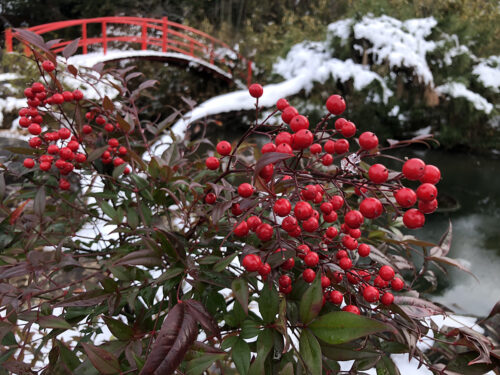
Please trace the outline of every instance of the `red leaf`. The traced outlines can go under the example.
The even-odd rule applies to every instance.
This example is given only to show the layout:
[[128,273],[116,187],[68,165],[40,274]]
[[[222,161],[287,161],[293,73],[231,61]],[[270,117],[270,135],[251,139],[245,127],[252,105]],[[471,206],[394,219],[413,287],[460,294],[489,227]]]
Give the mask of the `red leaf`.
[[12,225],[18,218],[21,214],[27,204],[29,203],[30,199],[27,200],[19,205],[11,214],[9,221],[10,224]]
[[270,152],[263,155],[256,164],[255,169],[255,176],[258,176],[260,172],[266,165],[291,158],[293,155],[285,153],[274,152]]
[[182,361],[187,351],[195,340],[198,333],[198,328],[196,320],[189,312],[184,303],[177,303],[169,312],[162,325],[159,335],[154,343],[143,368],[139,375],[172,375]]
[[188,300],[183,302],[185,304],[188,311],[200,324],[203,328],[206,331],[214,336],[220,337],[220,333],[219,328],[217,324],[213,318],[207,311],[203,305],[203,304],[198,301],[194,300]]
[[102,374],[107,375],[111,375],[120,373],[120,367],[117,358],[111,353],[103,349],[90,344],[81,343],[90,361],[95,368]]
[[62,52],[62,53],[66,60],[67,59],[73,55],[77,51],[80,38],[77,38],[67,45]]

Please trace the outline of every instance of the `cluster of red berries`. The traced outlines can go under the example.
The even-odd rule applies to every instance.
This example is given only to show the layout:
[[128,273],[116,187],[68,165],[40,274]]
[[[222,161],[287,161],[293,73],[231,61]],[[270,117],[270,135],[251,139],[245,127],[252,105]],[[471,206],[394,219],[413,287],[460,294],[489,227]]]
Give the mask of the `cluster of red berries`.
[[[83,94],[80,90],[58,92],[49,89],[40,82],[36,82],[24,90],[24,94],[27,99],[28,107],[19,110],[19,125],[35,136],[29,140],[29,146],[35,149],[40,149],[46,152],[35,159],[27,157],[23,163],[26,168],[34,168],[37,162],[40,170],[47,173],[54,165],[59,175],[59,187],[63,190],[70,190],[70,182],[62,176],[68,176],[75,168],[81,168],[82,164],[88,159],[81,145],[85,135],[92,133],[93,129],[89,124],[83,125],[80,134],[76,133],[67,127],[62,127],[57,131],[47,131],[42,133],[43,113],[50,110],[47,106],[52,105],[59,105],[65,102],[75,102],[83,99]],[[101,159],[104,164],[112,163],[116,167],[126,162],[121,158],[127,154],[127,149],[119,144],[115,137],[108,140],[108,150],[104,151]],[[102,115],[94,119],[98,125],[105,125],[106,132],[111,132],[115,129],[112,124],[107,124]],[[42,68],[49,73],[55,70],[55,65],[49,60],[45,60],[42,64]],[[91,121],[95,116],[95,112],[88,112],[85,117]],[[124,174],[130,173],[130,168],[125,167]]]
[[[437,209],[437,190],[435,185],[441,178],[438,168],[415,158],[405,162],[401,173],[390,173],[385,165],[377,163],[366,169],[359,161],[363,158],[377,157],[379,141],[374,133],[365,131],[358,138],[359,150],[348,155],[351,144],[348,139],[356,135],[357,125],[343,118],[337,118],[332,129],[328,128],[328,117],[341,115],[347,109],[344,99],[338,95],[331,95],[325,103],[330,114],[311,132],[308,117],[302,115],[284,99],[277,100],[277,108],[284,122],[271,135],[271,142],[262,145],[261,154],[274,153],[289,154],[291,162],[270,163],[262,168],[256,178],[266,187],[259,192],[249,181],[239,185],[230,211],[237,221],[233,228],[234,235],[242,239],[253,233],[263,243],[261,252],[244,255],[241,265],[249,272],[258,272],[265,280],[271,274],[275,275],[281,292],[288,295],[292,289],[292,278],[301,276],[308,283],[312,282],[320,271],[325,300],[339,305],[346,297],[335,285],[346,283],[341,289],[348,293],[344,310],[360,314],[356,295],[360,295],[370,304],[380,301],[384,305],[392,304],[395,296],[388,290],[398,291],[404,288],[404,279],[395,276],[394,268],[386,265],[378,268],[376,262],[370,259],[371,245],[360,241],[370,221],[378,218],[385,212],[394,212],[394,217],[402,215],[404,224],[409,228],[418,228],[424,225],[424,215]],[[222,156],[237,157],[228,141],[220,141],[215,150]],[[207,169],[216,170],[220,167],[220,158],[210,157],[206,159]],[[255,84],[248,89],[252,97],[259,98],[263,93],[262,86]],[[404,178],[422,183],[415,191],[401,184]],[[207,192],[204,202],[213,206],[219,198],[214,192]],[[281,261],[268,263],[268,257],[274,253],[282,253]],[[281,185],[285,193],[274,193],[276,185]],[[241,200],[253,200],[255,204],[245,204],[243,210]],[[412,207],[418,201],[418,209]],[[300,265],[296,263],[296,257],[300,259]],[[340,165],[333,165],[336,159]],[[408,209],[403,215],[402,209]]]

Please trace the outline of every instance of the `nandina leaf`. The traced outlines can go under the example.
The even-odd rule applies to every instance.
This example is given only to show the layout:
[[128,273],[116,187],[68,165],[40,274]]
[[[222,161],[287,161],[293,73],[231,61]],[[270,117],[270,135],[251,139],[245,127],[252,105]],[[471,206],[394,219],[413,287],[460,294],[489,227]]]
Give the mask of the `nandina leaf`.
[[259,335],[257,342],[257,355],[255,359],[251,365],[249,371],[249,375],[259,375],[265,373],[265,369],[264,367],[266,359],[274,345],[273,336],[273,330],[269,329],[264,329]]
[[102,104],[104,109],[111,112],[112,111],[116,110],[115,109],[114,105],[111,99],[107,96],[105,96],[103,100],[103,104]]
[[323,297],[321,283],[321,274],[318,272],[315,279],[303,295],[303,296],[300,302],[300,318],[303,323],[307,324],[317,317],[322,307],[322,301]]
[[15,154],[30,155],[36,155],[38,154],[37,150],[31,148],[23,147],[4,147],[4,151],[5,150],[9,151]]
[[63,55],[65,59],[67,59],[73,55],[74,55],[78,48],[78,43],[79,45],[80,38],[78,38],[74,40],[67,45],[62,52]]
[[98,290],[93,290],[64,300],[56,305],[58,307],[79,307],[92,306],[96,306],[110,297],[111,294],[108,293],[103,290],[97,289]]
[[225,354],[206,353],[201,356],[197,358],[193,359],[188,362],[185,374],[188,375],[200,375],[211,365],[217,361],[225,358]]
[[449,224],[449,226],[447,230],[443,235],[439,243],[439,246],[432,247],[430,250],[430,255],[434,257],[441,257],[446,256],[449,252],[451,247],[452,235],[452,224],[450,219]]
[[215,224],[216,223],[222,218],[227,211],[232,205],[232,201],[223,201],[225,202],[217,203],[215,206],[212,211],[212,220]]
[[309,329],[320,339],[326,343],[331,344],[339,344],[348,342],[358,338],[366,336],[375,333],[390,330],[390,327],[376,320],[367,317],[354,314],[349,312],[337,311],[321,316],[309,325]]
[[45,190],[44,186],[41,186],[38,190],[35,196],[34,203],[34,211],[36,215],[40,216],[44,213],[45,209],[46,201],[46,197]]
[[205,331],[209,333],[214,336],[220,337],[220,331],[218,326],[216,322],[212,316],[208,313],[205,307],[201,302],[194,300],[187,300],[183,302],[185,305],[188,312],[198,321]]
[[9,223],[12,225],[18,218],[21,214],[27,204],[29,203],[30,199],[27,200],[19,205],[11,214],[10,216]]
[[498,301],[494,306],[487,317],[483,320],[491,319],[490,318],[497,314],[500,314],[500,301]]
[[34,374],[36,373],[31,370],[31,367],[27,364],[23,362],[12,359],[11,359],[1,365],[3,368],[9,371],[13,374],[22,375]]
[[250,349],[247,343],[243,339],[239,338],[236,342],[232,349],[231,355],[239,374],[243,375],[247,375],[250,365],[250,355],[251,357]]
[[293,155],[285,153],[275,152],[270,152],[263,155],[256,164],[255,169],[254,176],[258,176],[260,172],[266,165],[274,163],[291,158]]
[[69,65],[68,64],[67,69],[74,77],[76,77],[78,73],[78,69],[73,65]]
[[278,293],[273,284],[264,284],[263,288],[262,288],[258,302],[259,307],[259,311],[265,323],[271,323],[275,321],[278,313],[279,307],[279,297]]
[[141,91],[147,88],[153,87],[159,82],[156,80],[148,80],[143,82],[139,85],[139,86],[137,90]]
[[112,317],[103,316],[104,321],[113,335],[120,340],[129,340],[133,335],[133,330],[131,327],[119,320],[111,318]]
[[95,368],[102,374],[107,375],[111,375],[120,373],[120,366],[117,358],[111,353],[103,349],[90,344],[85,343],[81,343],[90,361]]
[[307,367],[307,374],[314,375],[322,373],[322,355],[321,348],[317,340],[311,332],[307,329],[303,329],[300,336],[299,345],[299,352]]
[[105,152],[109,146],[105,146],[101,147],[91,151],[88,156],[87,159],[88,162],[92,162],[99,158]]
[[162,264],[161,259],[157,253],[148,249],[144,249],[146,250],[141,250],[132,252],[124,256],[113,264],[116,265],[139,265],[151,267],[155,266],[159,266]]
[[425,317],[444,313],[444,310],[431,302],[418,298],[414,297],[404,296],[395,296],[394,304],[398,306],[410,317],[419,319]]
[[71,325],[65,320],[62,317],[58,317],[50,315],[51,316],[42,316],[38,319],[38,323],[41,328],[67,329],[71,329]]
[[233,281],[231,286],[236,299],[240,304],[246,314],[248,314],[248,299],[249,295],[247,282],[244,280],[240,278],[238,278]]
[[51,55],[53,55],[45,43],[43,39],[40,35],[26,29],[18,29],[16,28],[12,31],[14,31],[13,35],[18,39],[39,48],[43,51]]
[[198,333],[198,329],[197,322],[187,309],[184,303],[180,302],[170,310],[162,325],[159,335],[154,343],[143,368],[139,375],[172,375],[182,361],[187,351],[195,340]]
[[133,128],[123,117],[118,114],[116,116],[118,124],[119,124],[121,130],[122,129],[125,133],[129,133],[132,128]]
[[479,280],[468,268],[464,266],[458,261],[454,259],[444,256],[428,256],[430,257],[426,257],[426,259],[432,261],[440,263],[442,263],[453,266],[459,269],[468,273],[472,276],[479,282]]
[[338,345],[321,345],[322,349],[322,354],[326,357],[333,360],[340,361],[346,361],[359,359],[370,358],[375,358],[380,356],[381,352],[374,351],[363,347],[363,350],[359,350],[359,345],[355,346],[351,344],[340,344]]
[[4,200],[3,199],[5,195],[6,189],[6,185],[4,175],[4,173],[0,173],[0,200]]

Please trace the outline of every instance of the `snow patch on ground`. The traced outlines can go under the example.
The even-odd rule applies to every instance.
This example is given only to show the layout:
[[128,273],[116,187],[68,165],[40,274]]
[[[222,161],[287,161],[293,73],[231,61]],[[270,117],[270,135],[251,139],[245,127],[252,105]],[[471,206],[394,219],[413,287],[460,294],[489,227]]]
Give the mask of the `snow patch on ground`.
[[489,103],[485,98],[478,94],[468,89],[464,84],[456,82],[450,82],[437,87],[436,88],[436,92],[447,95],[451,97],[458,98],[463,98],[467,100],[472,103],[477,110],[482,111],[489,115],[493,109],[493,104]]

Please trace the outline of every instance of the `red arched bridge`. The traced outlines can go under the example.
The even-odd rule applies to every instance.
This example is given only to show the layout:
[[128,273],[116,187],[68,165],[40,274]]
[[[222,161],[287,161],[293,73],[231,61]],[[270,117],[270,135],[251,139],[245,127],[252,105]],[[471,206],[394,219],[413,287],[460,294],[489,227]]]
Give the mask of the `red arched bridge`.
[[[35,26],[26,30],[41,35],[59,30],[78,27],[82,33],[78,41],[78,48],[81,48],[81,54],[85,55],[93,51],[100,52],[104,56],[103,61],[118,60],[128,58],[140,58],[180,62],[180,63],[195,64],[227,79],[240,80],[250,85],[252,78],[252,61],[246,59],[225,43],[203,32],[188,26],[170,21],[165,17],[158,19],[134,17],[102,17],[98,18],[62,21]],[[72,41],[65,41],[57,40],[49,44],[51,51],[55,53],[61,53]],[[7,29],[5,34],[6,52],[13,52],[13,39],[16,35],[16,30]],[[29,54],[29,47],[25,45],[25,51]],[[100,31],[100,35],[95,35],[96,29]]]

